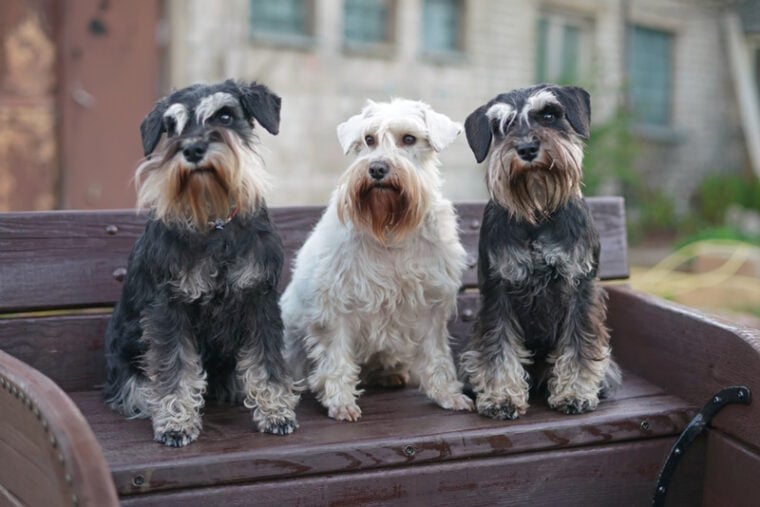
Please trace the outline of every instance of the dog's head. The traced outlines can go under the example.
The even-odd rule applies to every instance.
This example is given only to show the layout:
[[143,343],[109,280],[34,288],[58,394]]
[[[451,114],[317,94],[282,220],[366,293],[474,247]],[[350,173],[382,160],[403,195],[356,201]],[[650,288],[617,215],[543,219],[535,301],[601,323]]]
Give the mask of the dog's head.
[[438,170],[438,153],[454,141],[462,130],[462,126],[422,102],[396,98],[389,102],[368,102],[362,111],[337,127],[337,134],[344,153],[356,153],[356,158],[344,174],[338,190],[338,215],[341,221],[348,219],[357,226],[365,228],[383,243],[397,240],[418,227],[427,211],[433,193],[440,191],[441,182]]
[[224,219],[235,209],[241,214],[251,213],[261,204],[267,185],[267,175],[263,170],[261,160],[254,149],[256,138],[256,126],[260,125],[273,134],[278,134],[281,99],[262,84],[249,84],[228,80],[214,85],[191,85],[159,100],[140,125],[140,129],[146,160],[137,168],[138,205],[151,207],[156,217],[164,222],[205,231],[215,219]]
[[570,197],[579,195],[582,178],[583,144],[589,135],[590,113],[590,96],[583,88],[543,84],[501,94],[477,109],[466,118],[465,126],[468,142],[479,163],[490,155],[486,180],[489,193],[494,201],[515,216],[532,223],[538,222],[565,204]]

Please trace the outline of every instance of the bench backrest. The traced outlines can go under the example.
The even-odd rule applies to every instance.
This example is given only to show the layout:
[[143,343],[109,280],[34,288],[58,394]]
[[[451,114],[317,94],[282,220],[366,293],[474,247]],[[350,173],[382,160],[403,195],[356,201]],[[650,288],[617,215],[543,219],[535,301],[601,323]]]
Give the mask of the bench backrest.
[[[14,213],[0,214],[0,348],[27,362],[52,378],[67,390],[89,389],[103,379],[102,340],[110,309],[119,297],[128,255],[133,244],[144,228],[145,217],[132,210],[117,211],[69,211]],[[604,280],[625,278],[628,274],[625,216],[622,198],[605,197],[587,199],[602,240],[599,276]],[[286,256],[286,264],[280,289],[284,289],[290,278],[290,262],[321,215],[323,207],[272,208],[272,217],[283,240]],[[477,285],[477,243],[483,208],[483,203],[457,204],[462,240],[468,253],[469,266],[463,280],[463,289],[475,289]],[[464,291],[460,298],[459,319],[451,324],[452,335],[461,336],[467,333],[477,300],[471,291]]]

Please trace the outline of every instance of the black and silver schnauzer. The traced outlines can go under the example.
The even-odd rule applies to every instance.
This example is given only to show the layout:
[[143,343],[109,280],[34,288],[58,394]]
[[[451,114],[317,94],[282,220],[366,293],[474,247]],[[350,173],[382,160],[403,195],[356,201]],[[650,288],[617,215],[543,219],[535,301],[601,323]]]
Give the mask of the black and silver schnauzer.
[[499,95],[467,116],[465,127],[468,142],[479,163],[490,155],[486,179],[489,195],[480,232],[478,272],[482,304],[474,331],[461,357],[461,370],[475,394],[479,414],[499,419],[513,419],[526,412],[531,386],[546,385],[550,407],[570,415],[595,410],[601,397],[620,383],[620,372],[612,357],[605,321],[606,303],[604,290],[595,283],[600,246],[599,236],[581,194],[583,145],[589,135],[590,97],[584,89],[544,84]]
[[[282,357],[283,331],[277,288],[283,261],[282,243],[269,218],[263,195],[268,183],[256,146],[256,123],[275,135],[279,129],[281,99],[262,84],[228,81],[212,85],[192,85],[158,101],[140,126],[146,160],[137,168],[138,206],[151,208],[145,231],[131,251],[123,292],[106,331],[107,369],[106,402],[128,417],[151,417],[156,441],[179,448],[199,438],[205,395],[251,408],[253,420],[262,432],[289,434],[297,428],[294,409],[299,399]],[[166,140],[155,151],[163,134]]]

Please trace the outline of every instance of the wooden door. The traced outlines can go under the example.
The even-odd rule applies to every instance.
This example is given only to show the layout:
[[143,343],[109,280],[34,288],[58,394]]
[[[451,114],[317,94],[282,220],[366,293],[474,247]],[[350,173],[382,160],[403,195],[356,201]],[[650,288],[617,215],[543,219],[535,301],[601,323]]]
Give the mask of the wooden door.
[[157,38],[161,12],[160,0],[121,1],[111,0],[60,0],[59,28],[59,109],[60,113],[59,136],[61,151],[61,209],[127,208],[135,205],[135,194],[131,179],[142,154],[138,125],[159,95],[159,74],[161,50]]

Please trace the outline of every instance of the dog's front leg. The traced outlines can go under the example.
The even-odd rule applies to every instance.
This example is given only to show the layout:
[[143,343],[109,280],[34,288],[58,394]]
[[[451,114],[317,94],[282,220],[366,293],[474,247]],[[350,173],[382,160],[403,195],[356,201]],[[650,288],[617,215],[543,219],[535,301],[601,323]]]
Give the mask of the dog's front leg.
[[196,440],[202,428],[201,415],[206,387],[206,376],[197,348],[187,308],[181,303],[167,298],[144,312],[141,321],[143,332],[142,339],[147,342],[148,348],[144,358],[144,369],[149,379],[148,402],[150,408],[155,440],[171,447],[182,447]]
[[347,316],[336,316],[327,328],[316,325],[312,326],[306,339],[309,358],[313,366],[308,378],[309,388],[328,411],[328,416],[338,420],[355,421],[361,417],[361,410],[355,401],[360,393],[357,387],[361,370],[354,357],[353,345],[358,329]]
[[509,296],[503,282],[490,282],[482,287],[482,305],[476,326],[465,351],[461,356],[460,368],[477,396],[476,403],[478,412],[482,415],[496,419],[514,419],[527,412],[529,395],[529,377],[523,365],[532,363],[532,354],[526,349],[523,339],[523,333],[510,302]]
[[463,384],[458,380],[449,344],[450,336],[448,332],[446,314],[440,309],[434,309],[431,320],[423,319],[428,328],[415,356],[414,368],[420,380],[420,388],[434,401],[444,409],[457,410],[473,410],[474,406],[471,400],[462,393]]
[[275,289],[253,297],[249,304],[255,311],[248,311],[245,318],[249,319],[241,328],[252,333],[244,338],[244,342],[238,357],[236,370],[242,384],[245,396],[244,405],[253,411],[252,418],[261,432],[283,435],[291,434],[298,426],[295,411],[300,396],[294,390],[292,378],[288,372],[283,357],[283,326]]
[[578,286],[577,290],[571,294],[566,315],[557,348],[547,357],[547,362],[553,365],[548,384],[549,395],[548,402],[552,408],[568,414],[576,414],[594,410],[599,403],[599,395],[612,364],[609,342],[609,333],[604,324],[605,312],[604,292],[591,280],[584,280]]

